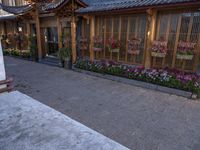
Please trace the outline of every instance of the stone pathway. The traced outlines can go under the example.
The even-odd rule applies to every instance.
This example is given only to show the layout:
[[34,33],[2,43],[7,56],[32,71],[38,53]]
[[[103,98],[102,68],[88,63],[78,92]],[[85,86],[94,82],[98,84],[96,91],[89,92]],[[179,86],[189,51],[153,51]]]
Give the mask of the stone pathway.
[[200,101],[190,101],[185,98],[136,87],[108,80],[94,77],[79,73],[45,65],[13,58],[9,57],[5,57],[7,76],[13,76],[15,80],[15,88],[20,91],[25,93],[45,104],[61,112],[74,119],[131,149],[134,150],[200,150]]

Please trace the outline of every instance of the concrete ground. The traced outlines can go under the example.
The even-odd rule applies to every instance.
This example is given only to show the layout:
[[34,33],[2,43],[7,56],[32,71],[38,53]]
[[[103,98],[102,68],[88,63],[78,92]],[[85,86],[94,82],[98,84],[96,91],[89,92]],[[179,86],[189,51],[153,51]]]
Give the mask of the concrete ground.
[[9,57],[5,57],[7,76],[13,76],[15,80],[15,89],[20,91],[61,112],[91,128],[120,143],[134,150],[200,150],[200,102],[188,100],[185,98],[140,88],[116,82],[87,75],[63,69]]
[[63,114],[37,101],[32,98],[17,91],[13,91],[15,92],[1,94],[0,97],[0,150],[114,150],[129,150],[129,149],[102,135],[96,132],[77,122]]

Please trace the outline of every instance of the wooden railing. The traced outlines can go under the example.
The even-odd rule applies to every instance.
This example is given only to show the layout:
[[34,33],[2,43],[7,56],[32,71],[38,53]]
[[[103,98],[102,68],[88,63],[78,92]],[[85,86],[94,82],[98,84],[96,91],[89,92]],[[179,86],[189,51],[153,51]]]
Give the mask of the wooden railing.
[[0,89],[0,93],[9,92],[10,92],[15,88],[12,86],[13,80],[13,78],[8,78],[8,79],[1,81],[0,82],[0,86],[4,86],[5,84],[5,87],[1,88]]

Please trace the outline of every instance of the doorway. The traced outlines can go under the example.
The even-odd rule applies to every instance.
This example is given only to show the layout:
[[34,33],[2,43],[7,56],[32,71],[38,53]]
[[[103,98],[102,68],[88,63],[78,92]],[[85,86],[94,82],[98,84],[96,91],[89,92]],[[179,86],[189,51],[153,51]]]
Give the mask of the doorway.
[[43,28],[44,38],[44,47],[46,54],[46,56],[50,56],[57,57],[58,49],[58,32],[56,27],[46,27],[48,28]]

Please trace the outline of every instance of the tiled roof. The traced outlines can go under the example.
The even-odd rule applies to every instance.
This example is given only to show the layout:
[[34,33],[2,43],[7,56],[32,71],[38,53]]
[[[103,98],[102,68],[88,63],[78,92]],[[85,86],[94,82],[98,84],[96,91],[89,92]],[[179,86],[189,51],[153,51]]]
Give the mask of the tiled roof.
[[1,15],[0,17],[0,21],[3,20],[11,20],[16,18],[16,15],[10,14],[8,15]]
[[25,13],[32,10],[33,8],[33,6],[31,5],[15,6],[7,6],[0,3],[0,8],[9,13],[17,15]]
[[98,12],[107,11],[123,9],[126,9],[140,7],[157,6],[161,5],[176,4],[182,3],[195,2],[200,2],[200,0],[84,0],[89,2],[89,6],[85,8],[81,8],[76,12],[81,13]]
[[[43,10],[47,11],[50,10],[55,9],[61,6],[62,5],[63,5],[69,2],[69,0],[55,0],[50,3],[46,4],[43,8]],[[84,2],[86,1],[80,0],[74,0],[85,5],[88,5]]]

